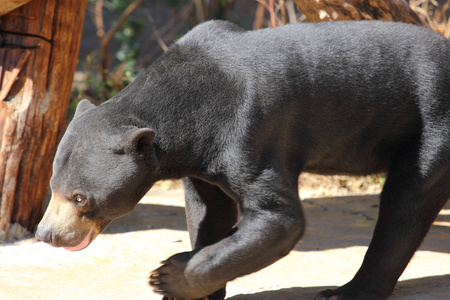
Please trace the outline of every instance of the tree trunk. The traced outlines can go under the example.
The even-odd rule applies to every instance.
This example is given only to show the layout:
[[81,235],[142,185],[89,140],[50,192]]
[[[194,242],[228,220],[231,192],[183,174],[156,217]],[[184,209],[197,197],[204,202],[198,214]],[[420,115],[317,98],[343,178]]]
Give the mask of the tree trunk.
[[412,10],[406,2],[402,0],[308,0],[294,0],[295,3],[306,17],[309,22],[314,22],[340,20],[373,20],[398,21],[420,25],[424,26],[428,26],[426,22],[416,13]]
[[0,193],[0,242],[18,238],[26,232],[32,232],[42,216],[45,199],[47,194],[52,162],[58,140],[65,126],[65,121],[82,30],[86,1],[72,0],[33,0],[27,4],[5,15],[0,18]]

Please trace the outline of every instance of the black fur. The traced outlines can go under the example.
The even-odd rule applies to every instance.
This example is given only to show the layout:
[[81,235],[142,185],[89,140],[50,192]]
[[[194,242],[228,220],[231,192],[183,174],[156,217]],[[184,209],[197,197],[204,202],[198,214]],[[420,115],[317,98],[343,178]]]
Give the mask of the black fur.
[[[83,101],[59,146],[55,161],[51,189],[71,201],[75,190],[92,202],[94,220],[109,220],[129,212],[156,180],[184,177],[188,225],[194,251],[173,255],[151,274],[150,282],[156,291],[168,297],[196,299],[210,295],[209,299],[224,299],[226,282],[265,267],[289,253],[304,233],[305,220],[298,196],[298,175],[304,171],[325,174],[345,174],[358,175],[387,172],[387,180],[381,196],[380,214],[373,238],[360,270],[350,282],[337,290],[324,292],[316,297],[323,300],[338,294],[338,299],[386,299],[440,210],[450,197],[450,41],[427,29],[399,23],[377,22],[338,22],[290,25],[274,29],[246,31],[227,22],[213,21],[198,26],[177,42],[142,75],[116,96],[97,108]],[[57,246],[64,246],[67,242],[45,221],[36,235]]]

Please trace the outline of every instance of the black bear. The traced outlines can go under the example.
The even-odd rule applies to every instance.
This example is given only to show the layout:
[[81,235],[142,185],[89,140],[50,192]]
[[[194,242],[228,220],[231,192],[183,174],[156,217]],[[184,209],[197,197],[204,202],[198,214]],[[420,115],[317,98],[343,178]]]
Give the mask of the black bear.
[[305,232],[305,219],[298,193],[298,176],[302,172],[361,175],[387,171],[387,179],[381,195],[379,216],[372,240],[360,269],[351,281],[338,289],[321,292],[315,299],[386,299],[440,210],[450,197],[450,41],[427,29],[405,24],[374,21],[364,22],[337,22],[289,25],[273,29],[247,31],[224,21],[211,21],[198,26],[174,44],[143,74],[110,100],[96,107],[87,101],[82,101],[57,150],[51,179],[52,199],[35,236],[53,246],[77,250],[87,247],[112,220],[129,212],[158,179],[182,179],[185,185],[187,221],[193,250],[169,257],[150,277],[150,285],[166,299],[224,299],[226,282],[266,267],[289,253]]

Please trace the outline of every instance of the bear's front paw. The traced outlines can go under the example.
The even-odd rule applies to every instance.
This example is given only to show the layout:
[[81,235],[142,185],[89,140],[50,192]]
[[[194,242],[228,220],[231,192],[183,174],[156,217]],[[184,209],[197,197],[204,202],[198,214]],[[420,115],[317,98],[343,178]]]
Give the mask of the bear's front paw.
[[162,266],[151,272],[149,284],[154,288],[154,292],[158,293],[170,299],[170,298],[183,299],[190,298],[194,299],[199,297],[191,297],[192,292],[187,282],[184,274],[187,264],[192,254],[187,252],[177,254],[162,262]]
[[194,254],[193,252],[185,252],[177,254],[162,262],[163,265],[151,273],[149,282],[155,292],[161,294],[167,299],[200,299],[211,300],[217,298],[210,298],[205,295],[213,294],[214,290],[213,291],[206,289],[199,279],[195,277],[195,274],[188,274],[186,270],[189,260]]

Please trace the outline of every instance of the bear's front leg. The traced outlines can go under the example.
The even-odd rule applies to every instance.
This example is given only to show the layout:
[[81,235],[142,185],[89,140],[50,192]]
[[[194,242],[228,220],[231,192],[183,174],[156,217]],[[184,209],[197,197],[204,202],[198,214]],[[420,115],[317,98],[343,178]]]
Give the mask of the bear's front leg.
[[[238,219],[239,210],[236,201],[227,195],[217,186],[196,178],[185,178],[183,181],[185,192],[186,213],[188,229],[191,241],[192,250],[199,249],[208,246],[217,242],[225,237],[236,223]],[[220,289],[202,299],[207,300],[221,300],[225,299],[226,291],[224,286]],[[175,298],[165,298],[162,300],[171,300]]]
[[161,267],[152,272],[150,282],[155,291],[169,298],[184,299],[200,299],[222,289],[229,280],[260,270],[288,254],[302,236],[304,229],[304,220],[303,213],[296,189],[290,190],[282,188],[275,190],[263,190],[269,185],[259,185],[259,188],[252,193],[250,188],[241,200],[241,218],[228,234],[220,240],[208,246],[189,252],[177,254],[164,261]]

